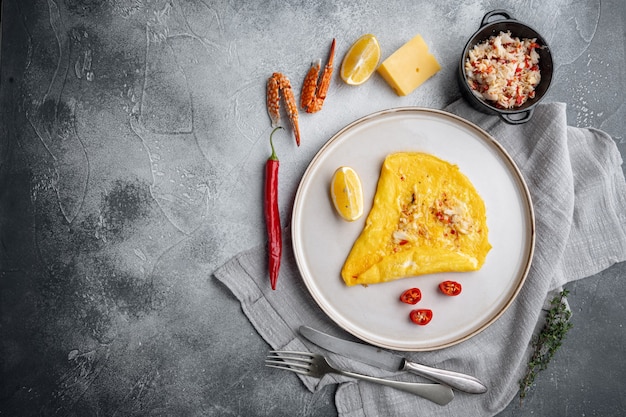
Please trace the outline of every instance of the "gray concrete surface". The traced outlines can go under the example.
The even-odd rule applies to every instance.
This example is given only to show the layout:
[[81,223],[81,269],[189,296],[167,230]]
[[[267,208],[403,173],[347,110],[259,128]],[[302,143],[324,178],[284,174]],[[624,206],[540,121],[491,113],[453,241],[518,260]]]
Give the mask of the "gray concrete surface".
[[[314,153],[337,130],[358,117],[386,108],[408,105],[441,108],[460,97],[453,75],[465,42],[487,11],[503,7],[544,34],[555,54],[556,76],[547,100],[567,102],[569,124],[599,128],[610,134],[626,157],[625,55],[626,5],[623,0],[555,1],[391,1],[381,2],[154,0],[3,0],[0,88],[0,277],[1,340],[0,415],[117,416],[335,416],[332,388],[312,395],[290,374],[268,371],[261,365],[267,346],[242,314],[236,299],[210,276],[213,270],[240,251],[265,242],[261,205],[262,168],[267,155],[268,118],[264,106],[266,77],[275,70],[299,79],[314,58],[325,57],[330,39],[338,38],[338,58],[363,33],[374,32],[389,53],[417,33],[422,33],[444,68],[436,77],[407,97],[399,98],[376,76],[358,89],[342,85],[336,74],[322,113],[301,116],[303,145],[281,144],[281,210],[288,213],[298,181]],[[626,413],[625,313],[625,263],[569,286],[574,328],[523,404],[513,401],[501,416],[614,416]]]

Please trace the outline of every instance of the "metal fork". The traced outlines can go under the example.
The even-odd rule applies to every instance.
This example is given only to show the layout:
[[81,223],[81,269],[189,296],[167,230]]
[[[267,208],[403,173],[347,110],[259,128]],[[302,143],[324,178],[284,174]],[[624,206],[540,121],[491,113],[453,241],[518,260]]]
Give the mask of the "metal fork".
[[414,383],[390,380],[379,378],[338,369],[330,365],[326,358],[321,355],[306,352],[286,351],[270,351],[265,361],[266,366],[274,368],[287,370],[304,375],[320,378],[325,374],[332,373],[354,378],[391,387],[420,396],[441,405],[449,403],[454,397],[454,393],[451,388],[444,385],[432,383]]

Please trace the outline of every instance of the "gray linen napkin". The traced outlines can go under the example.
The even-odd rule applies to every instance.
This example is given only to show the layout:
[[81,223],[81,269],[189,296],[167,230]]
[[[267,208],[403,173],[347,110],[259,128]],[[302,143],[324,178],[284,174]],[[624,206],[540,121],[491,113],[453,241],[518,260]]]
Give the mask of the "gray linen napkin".
[[[564,103],[543,104],[537,107],[531,122],[518,126],[506,125],[499,118],[478,113],[459,100],[445,109],[472,121],[486,130],[506,148],[524,175],[531,193],[536,217],[536,248],[529,276],[515,301],[497,321],[478,335],[453,347],[431,352],[410,353],[406,355],[421,363],[475,375],[489,386],[487,394],[473,395],[457,392],[454,400],[446,406],[440,406],[419,397],[368,383],[358,383],[339,377],[324,377],[322,381],[302,376],[303,383],[312,391],[330,383],[343,382],[337,390],[335,401],[340,417],[396,415],[456,415],[491,416],[503,410],[516,394],[530,354],[530,340],[545,319],[542,309],[552,293],[566,283],[593,275],[615,263],[626,260],[626,185],[621,167],[622,160],[613,140],[605,133],[597,130],[567,127]],[[272,293],[267,280],[265,247],[258,247],[239,254],[215,272],[215,277],[226,285],[240,301],[244,312],[261,336],[275,349],[321,351],[298,336],[298,326],[305,324],[338,336],[353,339],[330,321],[312,299],[301,279],[287,239],[280,279],[280,290]],[[331,362],[350,369],[380,376],[423,382],[419,377],[404,373],[390,373],[330,353]]]

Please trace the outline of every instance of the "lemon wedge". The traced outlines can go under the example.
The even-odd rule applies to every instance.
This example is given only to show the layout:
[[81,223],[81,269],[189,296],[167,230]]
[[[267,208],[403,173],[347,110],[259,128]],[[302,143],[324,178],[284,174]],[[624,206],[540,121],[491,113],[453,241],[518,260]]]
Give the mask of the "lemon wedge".
[[331,187],[330,191],[333,204],[339,215],[346,221],[354,221],[361,217],[363,213],[363,193],[360,179],[355,170],[350,167],[342,166],[337,169],[334,174],[331,181]]
[[358,39],[350,48],[343,59],[340,71],[340,75],[343,81],[350,85],[359,85],[367,81],[377,68],[381,53],[379,44],[377,38],[372,34],[365,34]]

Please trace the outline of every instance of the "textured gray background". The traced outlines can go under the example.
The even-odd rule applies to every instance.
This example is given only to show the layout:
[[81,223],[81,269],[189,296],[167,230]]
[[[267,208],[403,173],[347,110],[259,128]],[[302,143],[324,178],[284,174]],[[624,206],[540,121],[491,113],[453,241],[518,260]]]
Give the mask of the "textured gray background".
[[[378,75],[357,88],[344,85],[336,74],[321,113],[301,116],[302,146],[298,149],[286,133],[276,143],[281,162],[280,204],[285,223],[299,179],[311,158],[331,135],[354,119],[381,109],[409,105],[442,108],[460,96],[453,74],[464,44],[487,11],[502,7],[543,34],[555,54],[556,74],[547,100],[567,102],[569,124],[599,128],[612,135],[622,154],[626,156],[625,57],[626,3],[622,0],[488,1],[351,1],[69,0],[3,0],[2,5],[2,36],[0,94],[0,276],[1,340],[0,415],[119,416],[263,416],[326,416],[335,414],[331,388],[312,395],[290,374],[272,371],[261,366],[268,347],[246,320],[233,296],[211,276],[212,271],[235,254],[266,241],[261,207],[262,169],[268,154],[269,120],[264,106],[266,78],[275,70],[289,75],[297,91],[312,59],[326,56],[331,38],[337,38],[337,64],[355,38],[368,31],[377,35],[385,56],[420,32],[444,69],[410,96],[398,98]],[[626,409],[622,393],[626,391],[625,264],[618,264],[602,273],[569,286],[574,326],[560,351],[521,407],[515,400],[501,415],[621,415]]]

